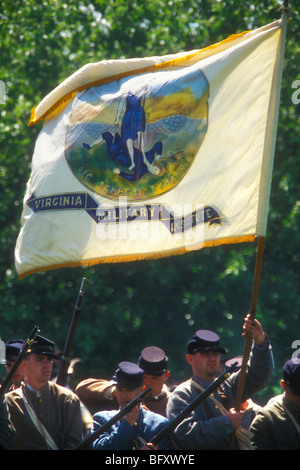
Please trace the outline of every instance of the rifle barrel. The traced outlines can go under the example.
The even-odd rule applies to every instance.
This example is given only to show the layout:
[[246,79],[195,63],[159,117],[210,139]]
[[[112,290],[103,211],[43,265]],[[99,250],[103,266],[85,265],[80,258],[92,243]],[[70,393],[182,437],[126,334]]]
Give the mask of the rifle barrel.
[[0,398],[2,398],[6,392],[6,390],[10,384],[10,382],[12,378],[16,372],[19,366],[30,348],[32,343],[39,332],[40,331],[38,326],[35,326],[32,330],[25,343],[23,347],[20,351],[17,358],[16,359],[7,376],[4,381],[0,389]]
[[227,379],[230,374],[236,370],[237,362],[235,362],[229,367],[212,383],[201,393],[185,408],[184,408],[182,412],[166,425],[151,441],[153,445],[158,445],[161,441],[164,438],[174,430],[183,419],[187,416],[219,386],[223,382]]
[[72,319],[68,334],[63,353],[61,360],[60,366],[56,381],[57,384],[65,386],[67,379],[67,370],[69,365],[68,360],[71,348],[71,346],[77,325],[81,308],[84,292],[85,294],[85,286],[88,282],[88,279],[84,277],[81,284],[76,304],[74,310]]
[[146,389],[123,408],[114,416],[100,427],[78,446],[75,450],[82,450],[94,441],[97,437],[103,433],[124,416],[128,413],[136,406],[145,399],[146,396],[151,392],[151,388],[149,387]]

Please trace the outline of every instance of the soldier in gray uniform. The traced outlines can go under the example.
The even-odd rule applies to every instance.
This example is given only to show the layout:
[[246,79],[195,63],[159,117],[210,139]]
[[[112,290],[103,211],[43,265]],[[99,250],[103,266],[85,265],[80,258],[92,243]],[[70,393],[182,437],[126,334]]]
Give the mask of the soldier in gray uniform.
[[25,382],[18,388],[5,394],[11,419],[16,431],[16,442],[15,449],[22,450],[46,450],[51,449],[56,450],[71,449],[76,447],[83,441],[83,426],[79,398],[71,391],[50,381],[52,370],[52,359],[60,359],[54,352],[54,342],[37,335],[31,346],[28,354],[21,365],[24,369]]
[[266,406],[261,409],[252,423],[250,430],[253,434],[252,442],[256,450],[300,450],[300,358],[298,359],[292,359],[286,362],[283,367],[283,378],[281,382],[283,393],[270,399]]
[[[173,433],[174,442],[180,450],[202,450],[228,449],[229,438],[242,424],[243,413],[234,411],[235,400],[240,371],[230,376],[221,386],[221,390],[216,390],[213,395],[204,400],[192,413],[179,424]],[[220,354],[225,354],[225,349],[220,346],[220,338],[216,333],[209,330],[198,330],[188,342],[186,358],[192,369],[193,374],[192,378],[178,386],[173,392],[168,401],[167,412],[168,420],[172,420],[197,397],[199,393],[209,386],[217,376],[220,369]],[[247,317],[244,324],[244,330],[250,332],[253,336],[253,343],[245,381],[243,401],[252,396],[267,385],[273,369],[273,359],[268,337],[263,331],[261,324],[255,319],[253,324]]]

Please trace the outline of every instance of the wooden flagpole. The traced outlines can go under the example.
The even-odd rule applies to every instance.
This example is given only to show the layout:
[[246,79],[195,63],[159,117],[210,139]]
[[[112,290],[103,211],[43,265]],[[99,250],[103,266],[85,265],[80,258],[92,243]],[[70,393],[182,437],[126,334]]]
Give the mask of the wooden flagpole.
[[[250,319],[254,320],[256,315],[256,311],[260,278],[265,237],[259,235],[258,240],[258,244],[252,291],[252,294],[250,308]],[[245,342],[242,362],[238,386],[235,407],[236,411],[240,411],[240,408],[242,401],[247,364],[249,357],[252,344],[252,335],[247,333],[245,338]],[[289,10],[288,0],[284,0],[284,4],[281,9],[283,10],[282,17],[282,32],[280,49],[279,54],[279,67],[275,81],[275,86],[280,89],[281,80],[283,65],[284,47],[286,32],[286,27]],[[279,104],[279,90],[278,95],[273,105],[273,110],[277,120]]]
[[[250,307],[250,319],[254,321],[256,314],[257,303],[259,288],[260,280],[264,247],[265,237],[258,237],[257,251],[256,256],[256,260],[254,274],[252,291]],[[245,378],[247,369],[247,364],[249,359],[252,343],[252,335],[247,332],[246,334],[243,355],[241,368],[236,397],[236,401],[235,406],[236,411],[240,411],[240,407],[242,402],[242,398],[244,387]]]
[[[255,320],[259,287],[262,264],[265,237],[259,235],[258,242],[255,267],[249,316],[251,320]],[[235,408],[236,411],[240,411],[243,400],[244,385],[247,369],[247,365],[249,358],[252,345],[252,334],[246,332],[244,348],[240,373],[236,397]],[[284,0],[284,5],[280,8],[283,10],[282,19],[282,32],[279,57],[280,66],[275,79],[275,86],[280,88],[283,65],[284,47],[286,32],[286,27],[289,10],[289,5],[288,0]],[[273,109],[277,120],[278,116],[279,98],[279,93],[273,105]],[[235,448],[235,433],[233,433],[229,443],[229,449]]]

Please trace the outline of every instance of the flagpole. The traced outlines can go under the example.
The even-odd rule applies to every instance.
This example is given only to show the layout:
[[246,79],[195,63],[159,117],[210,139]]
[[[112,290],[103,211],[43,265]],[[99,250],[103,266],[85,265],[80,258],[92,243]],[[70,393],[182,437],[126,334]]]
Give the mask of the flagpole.
[[[254,274],[252,291],[249,316],[252,321],[255,319],[260,281],[262,265],[264,247],[265,237],[258,237],[256,260]],[[250,354],[252,343],[252,335],[248,332],[246,332],[244,348],[240,373],[237,390],[235,407],[236,411],[240,411],[240,407],[242,402],[242,398],[247,367],[247,365]]]
[[[277,124],[279,104],[279,99],[283,66],[283,62],[285,42],[287,19],[289,12],[289,7],[288,0],[285,0],[282,9],[282,26],[281,24],[282,32],[279,56],[279,67],[275,79],[276,92],[275,97],[275,101],[273,105],[273,110],[275,121],[273,128],[277,128]],[[250,319],[254,320],[256,315],[256,311],[259,287],[265,238],[264,236],[259,236],[258,239],[256,259],[250,307]],[[235,410],[239,411],[241,406],[248,360],[252,344],[252,335],[246,332],[242,362],[236,397]],[[273,144],[275,146],[275,135],[274,133]],[[274,150],[269,147],[269,151],[271,152]]]

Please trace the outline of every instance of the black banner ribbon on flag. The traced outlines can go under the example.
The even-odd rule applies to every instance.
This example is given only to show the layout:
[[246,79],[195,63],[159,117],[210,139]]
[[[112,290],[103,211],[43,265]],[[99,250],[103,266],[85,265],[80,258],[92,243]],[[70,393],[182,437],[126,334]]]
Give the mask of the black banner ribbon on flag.
[[66,210],[85,210],[97,224],[120,224],[125,222],[142,221],[161,221],[168,231],[173,235],[184,232],[201,224],[207,224],[210,226],[223,224],[220,214],[214,207],[206,205],[199,208],[187,214],[176,216],[170,208],[162,204],[138,204],[114,206],[112,202],[110,207],[105,207],[98,204],[88,193],[79,192],[77,193],[64,193],[38,197],[33,194],[27,201],[27,204],[34,213],[49,211]]

